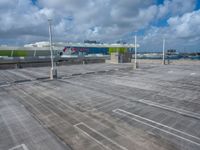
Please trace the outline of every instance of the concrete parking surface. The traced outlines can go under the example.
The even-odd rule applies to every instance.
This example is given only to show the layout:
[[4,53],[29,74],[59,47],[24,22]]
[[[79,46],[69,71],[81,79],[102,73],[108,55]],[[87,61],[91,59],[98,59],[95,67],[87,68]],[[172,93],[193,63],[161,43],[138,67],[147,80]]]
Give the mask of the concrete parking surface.
[[59,78],[55,80],[49,80],[48,76],[50,68],[46,67],[8,70],[0,70],[0,150],[16,150],[20,149],[29,150],[113,150],[200,150],[200,63],[193,64],[173,64],[169,65],[151,64],[141,64],[139,69],[135,70],[132,69],[132,64],[96,64],[82,65],[62,66],[58,68]]

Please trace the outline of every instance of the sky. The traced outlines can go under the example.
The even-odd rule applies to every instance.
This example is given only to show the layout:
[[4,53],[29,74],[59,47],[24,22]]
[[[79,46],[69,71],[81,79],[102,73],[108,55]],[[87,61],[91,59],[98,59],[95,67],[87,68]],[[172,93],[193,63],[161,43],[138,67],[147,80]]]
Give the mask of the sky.
[[134,37],[136,34],[140,45],[139,51],[158,51],[162,50],[162,41],[164,37],[166,40],[166,49],[175,49],[179,51],[189,51],[200,52],[200,0],[0,0],[0,45],[13,45],[20,46],[26,44],[49,40],[48,25],[48,18],[52,18],[53,42],[82,42],[85,40],[94,40],[106,43],[112,43],[119,41],[130,43],[134,43]]

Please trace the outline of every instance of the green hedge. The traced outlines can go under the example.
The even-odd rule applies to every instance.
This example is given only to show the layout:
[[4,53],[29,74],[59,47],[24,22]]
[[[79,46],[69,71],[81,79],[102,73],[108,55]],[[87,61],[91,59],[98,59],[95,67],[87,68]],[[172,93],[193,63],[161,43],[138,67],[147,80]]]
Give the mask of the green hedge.
[[[13,57],[24,57],[28,56],[28,51],[24,50],[13,50]],[[0,50],[0,56],[6,56],[11,57],[12,53],[12,50]]]
[[13,52],[13,57],[24,57],[28,56],[28,51],[24,50],[16,50],[14,51]]
[[115,48],[111,47],[113,48],[109,48],[109,54],[113,53],[118,52],[122,54],[128,51],[127,48],[119,47],[120,48]]
[[9,50],[0,50],[0,56],[11,56],[11,52],[13,51]]
[[[14,57],[30,57],[28,56],[32,57],[33,56],[35,51],[33,50],[13,50],[13,54],[12,55],[12,50],[0,50],[0,56],[6,56],[11,57],[11,55]],[[48,50],[39,50],[36,52],[36,56],[50,56],[50,51]]]

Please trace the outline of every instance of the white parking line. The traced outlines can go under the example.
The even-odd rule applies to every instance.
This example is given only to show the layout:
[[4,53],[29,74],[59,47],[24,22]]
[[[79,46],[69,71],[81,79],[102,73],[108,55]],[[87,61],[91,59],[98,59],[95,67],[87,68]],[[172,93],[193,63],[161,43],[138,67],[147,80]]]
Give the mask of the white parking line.
[[97,140],[86,132],[80,128],[79,129],[78,125],[83,125],[90,129],[92,131],[98,134],[110,142],[123,150],[128,150],[128,149],[120,145],[109,138],[102,134],[96,130],[90,127],[84,123],[82,122],[79,123],[73,126],[75,127],[82,131],[84,133],[91,138],[96,142],[106,148],[111,150],[113,150],[99,141]]
[[[121,109],[116,109],[114,110],[113,111],[113,112],[118,114],[121,115],[125,116],[131,119],[132,120],[134,120],[138,122],[146,125],[159,130],[166,133],[174,136],[189,142],[194,144],[200,146],[200,143],[198,143],[194,141],[190,140],[179,135],[173,133],[166,130],[162,129],[163,127],[168,129],[169,130],[174,131],[178,133],[180,133],[185,136],[187,136],[196,140],[200,141],[200,138],[189,134],[173,128],[168,126],[154,121],[143,117],[137,115]],[[145,122],[135,118],[133,118],[136,117],[142,119],[146,121],[148,122],[146,122]],[[155,124],[160,126],[162,127],[158,127],[154,125],[150,124],[151,123]],[[127,116],[129,115],[134,116],[134,117]],[[146,123],[149,122],[150,122],[150,123]]]
[[196,75],[196,73],[190,73],[191,76]]
[[23,150],[28,150],[27,146],[24,144],[20,144],[22,145],[18,145],[14,147],[9,149],[10,150],[16,150],[20,148],[23,148]]
[[165,105],[153,102],[148,100],[140,99],[141,100],[137,100],[137,101],[142,103],[148,105],[160,108],[167,110],[169,110],[180,114],[183,115],[191,117],[198,119],[200,119],[200,115],[197,113],[196,113],[189,111],[181,109],[180,109],[173,107],[172,107]]
[[89,137],[97,143],[106,148],[106,149],[113,150],[111,149],[99,141],[94,138],[84,131],[79,128],[75,125],[73,126],[75,127],[79,130],[83,132],[83,133]]
[[168,73],[173,73],[175,71],[168,71]]

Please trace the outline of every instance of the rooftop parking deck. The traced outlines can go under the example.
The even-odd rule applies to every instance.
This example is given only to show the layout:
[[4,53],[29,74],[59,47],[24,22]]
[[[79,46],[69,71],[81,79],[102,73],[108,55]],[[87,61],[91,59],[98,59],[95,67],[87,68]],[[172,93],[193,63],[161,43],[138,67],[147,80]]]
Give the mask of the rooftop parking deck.
[[0,150],[16,150],[20,149],[31,150],[105,150],[200,150],[200,64],[196,63],[190,65],[180,64],[163,65],[157,64],[141,64],[139,69],[133,70],[132,64],[94,64],[84,65],[58,66],[58,79],[52,80],[48,79],[50,68],[48,67],[5,70],[0,70]]

